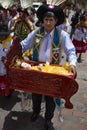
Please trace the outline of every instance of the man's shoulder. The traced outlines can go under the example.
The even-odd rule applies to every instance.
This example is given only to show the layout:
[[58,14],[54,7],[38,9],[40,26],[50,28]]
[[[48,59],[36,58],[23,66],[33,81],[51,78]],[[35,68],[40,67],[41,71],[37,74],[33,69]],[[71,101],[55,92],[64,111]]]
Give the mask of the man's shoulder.
[[62,29],[60,33],[62,37],[69,37],[69,33],[63,30]]

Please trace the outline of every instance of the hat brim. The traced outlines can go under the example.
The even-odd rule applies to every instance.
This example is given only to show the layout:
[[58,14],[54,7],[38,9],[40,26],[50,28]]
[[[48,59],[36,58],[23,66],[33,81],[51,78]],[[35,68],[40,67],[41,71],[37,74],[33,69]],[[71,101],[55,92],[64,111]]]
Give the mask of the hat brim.
[[43,20],[44,14],[49,11],[53,12],[58,20],[57,25],[59,25],[63,23],[65,18],[64,12],[63,11],[61,7],[57,6],[53,6],[51,7],[50,5],[44,4],[42,5],[41,5],[38,9],[36,13],[37,14],[37,18],[40,19],[38,20],[42,22]]

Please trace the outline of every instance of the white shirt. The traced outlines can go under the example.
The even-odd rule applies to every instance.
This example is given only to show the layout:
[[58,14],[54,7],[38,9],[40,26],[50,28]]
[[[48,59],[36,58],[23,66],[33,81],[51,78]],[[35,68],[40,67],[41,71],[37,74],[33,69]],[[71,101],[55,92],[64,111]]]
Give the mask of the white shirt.
[[80,27],[81,28],[76,28],[74,34],[74,39],[78,41],[82,41],[84,38],[85,33],[81,30],[83,29],[84,31],[84,29]]
[[[77,59],[75,51],[75,48],[70,38],[68,33],[62,30],[60,32],[62,39],[62,48],[66,54],[69,59],[71,65],[75,65],[76,66]],[[50,35],[50,37],[48,43],[47,49],[45,52],[44,50],[46,42],[47,37],[44,36],[44,39],[42,45],[40,49],[39,57],[39,61],[46,62],[46,60],[50,61],[51,60],[50,45],[51,47],[52,37],[52,32],[53,34],[54,30],[52,30],[49,35]],[[33,47],[33,40],[36,33],[36,30],[35,30],[30,33],[29,34],[26,39],[25,39],[21,42],[22,48],[22,52],[24,52],[28,49]],[[61,59],[61,56],[60,57]]]
[[7,46],[4,50],[1,43],[0,44],[0,76],[2,76],[6,74],[6,68],[3,62],[1,61],[3,56],[6,57],[6,53],[11,45],[13,43],[11,42],[6,42]]

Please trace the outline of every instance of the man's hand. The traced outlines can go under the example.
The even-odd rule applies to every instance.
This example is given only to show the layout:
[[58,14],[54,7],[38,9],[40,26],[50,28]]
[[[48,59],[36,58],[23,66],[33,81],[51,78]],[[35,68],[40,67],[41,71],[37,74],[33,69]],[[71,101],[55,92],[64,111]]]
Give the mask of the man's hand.
[[73,74],[74,76],[74,80],[77,76],[77,74],[76,67],[72,65],[70,65],[70,70]]

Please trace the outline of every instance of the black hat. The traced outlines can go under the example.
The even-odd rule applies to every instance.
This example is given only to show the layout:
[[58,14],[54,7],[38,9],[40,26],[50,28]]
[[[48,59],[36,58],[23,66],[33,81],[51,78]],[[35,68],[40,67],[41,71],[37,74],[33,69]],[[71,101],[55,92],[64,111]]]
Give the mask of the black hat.
[[42,5],[38,8],[38,9],[36,13],[39,20],[40,21],[42,22],[44,17],[44,14],[49,11],[54,13],[56,17],[57,19],[58,17],[58,21],[57,25],[59,25],[63,23],[64,22],[65,16],[63,11],[61,7],[53,5],[44,4]]
[[17,10],[18,12],[22,12],[26,14],[27,15],[29,15],[28,12],[27,8],[18,7]]

